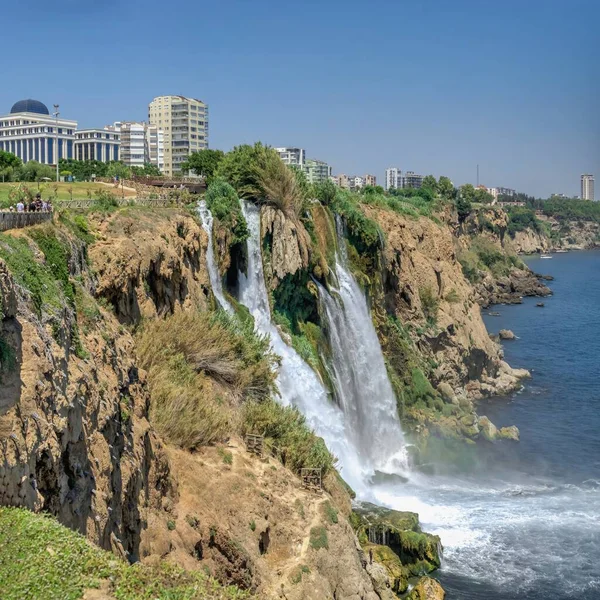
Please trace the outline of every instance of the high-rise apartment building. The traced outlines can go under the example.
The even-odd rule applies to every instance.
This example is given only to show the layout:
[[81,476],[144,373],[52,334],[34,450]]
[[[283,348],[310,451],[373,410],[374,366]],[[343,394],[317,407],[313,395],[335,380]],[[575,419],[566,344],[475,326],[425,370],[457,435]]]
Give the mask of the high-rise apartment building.
[[376,186],[377,184],[375,175],[367,174],[364,177],[364,185],[367,186]]
[[424,177],[421,175],[416,174],[412,171],[407,171],[403,173],[399,168],[387,168],[386,173],[385,189],[389,190],[392,188],[398,189],[407,188],[421,188]]
[[301,148],[289,147],[278,147],[280,148],[275,148],[283,162],[287,165],[292,166],[296,166],[302,169],[305,167],[306,159],[306,154],[305,150]]
[[120,158],[123,163],[129,166],[143,168],[148,163],[157,166],[159,170],[164,171],[164,135],[162,130],[155,126],[142,122],[126,122],[116,122],[111,126],[106,126],[106,130],[119,132],[121,140]]
[[402,183],[401,178],[402,173],[400,169],[396,168],[388,168],[385,172],[385,190],[388,191],[392,188],[396,188],[402,187]]
[[331,177],[332,167],[326,163],[326,162],[314,159],[306,159],[303,169],[309,183],[322,183],[326,181]]
[[164,132],[164,173],[169,176],[181,174],[181,163],[186,161],[190,153],[208,148],[209,128],[208,106],[202,101],[182,96],[158,96],[149,105],[149,123]]
[[581,199],[594,201],[594,176],[591,174],[581,174]]
[[402,188],[411,188],[418,189],[422,187],[424,176],[416,174],[412,171],[406,171],[402,178]]

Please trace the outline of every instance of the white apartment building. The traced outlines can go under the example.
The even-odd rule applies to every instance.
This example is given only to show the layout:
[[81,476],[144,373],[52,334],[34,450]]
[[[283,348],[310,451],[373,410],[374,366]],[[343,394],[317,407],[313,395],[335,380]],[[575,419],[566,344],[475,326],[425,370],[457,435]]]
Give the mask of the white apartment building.
[[102,162],[118,161],[120,158],[120,134],[115,131],[108,131],[104,129],[87,129],[75,131],[74,152],[73,159],[82,161],[95,160]]
[[385,172],[385,190],[388,191],[392,188],[397,188],[402,187],[402,183],[401,179],[402,173],[400,169],[392,167],[393,168],[387,168]]
[[352,176],[348,177],[348,187],[351,189],[357,189],[361,188],[365,186],[365,181],[364,177],[358,176]]
[[292,166],[296,166],[302,169],[305,167],[306,161],[306,152],[303,148],[285,147],[278,147],[280,148],[275,148],[283,162],[287,165]]
[[143,168],[145,164],[149,163],[155,165],[162,171],[164,170],[164,135],[161,129],[144,122],[131,122],[121,121],[115,122],[112,126],[108,126],[104,129],[111,131],[119,132],[121,139],[121,161],[125,164],[131,167],[138,167]]
[[209,123],[208,107],[205,103],[199,100],[182,96],[158,96],[149,105],[149,123],[158,129],[162,129],[164,138],[164,173],[169,176],[181,174],[181,163],[186,161],[191,152],[195,152],[208,148],[209,130]]
[[594,201],[595,197],[594,196],[594,175],[590,174],[581,174],[581,199]]
[[421,187],[423,182],[424,176],[416,174],[412,171],[407,171],[403,173],[399,168],[388,168],[386,171],[386,176],[385,189],[389,191],[392,188],[400,189],[405,188],[413,188],[417,189]]
[[326,181],[331,177],[332,167],[326,163],[326,162],[314,159],[306,159],[303,170],[309,183],[322,183]]
[[44,164],[55,165],[60,158],[67,159],[74,158],[75,131],[78,122],[55,117],[44,104],[36,100],[27,99],[19,101],[13,105],[9,114],[5,116],[0,116],[0,149],[16,155],[24,162],[34,160]]

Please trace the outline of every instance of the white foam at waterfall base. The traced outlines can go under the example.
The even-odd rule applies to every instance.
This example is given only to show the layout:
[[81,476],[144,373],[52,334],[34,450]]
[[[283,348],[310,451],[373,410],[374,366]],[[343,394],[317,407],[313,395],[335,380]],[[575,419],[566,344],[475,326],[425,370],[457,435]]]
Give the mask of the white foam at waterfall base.
[[198,213],[201,219],[203,227],[208,236],[208,242],[206,256],[206,260],[211,286],[214,294],[221,307],[230,314],[234,314],[234,309],[224,296],[221,278],[215,261],[213,243],[213,218],[211,213],[206,204],[206,200],[200,200],[198,207]]
[[359,493],[365,489],[365,480],[370,475],[369,469],[365,467],[346,425],[343,413],[330,399],[323,385],[315,372],[298,354],[293,348],[284,342],[276,326],[272,323],[269,303],[264,278],[261,250],[260,225],[260,208],[252,203],[242,201],[242,210],[248,226],[249,236],[247,243],[248,251],[247,274],[239,273],[239,301],[248,308],[255,321],[255,328],[259,333],[269,335],[273,351],[282,358],[277,381],[282,404],[296,406],[306,419],[308,424],[325,442],[330,451],[338,458],[343,477]]

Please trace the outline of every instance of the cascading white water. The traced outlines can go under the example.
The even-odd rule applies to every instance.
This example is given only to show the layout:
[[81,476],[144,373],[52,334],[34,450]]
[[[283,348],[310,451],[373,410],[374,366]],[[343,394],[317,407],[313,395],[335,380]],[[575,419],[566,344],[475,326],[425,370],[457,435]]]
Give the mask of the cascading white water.
[[208,236],[208,240],[206,260],[212,289],[214,294],[222,308],[230,314],[234,313],[233,307],[227,300],[223,292],[223,288],[221,278],[219,274],[214,255],[213,240],[213,218],[211,213],[206,204],[206,200],[201,200],[198,206],[198,210],[204,229]]
[[[337,259],[335,272],[338,287],[329,292],[319,284],[319,292],[327,327],[332,353],[332,372],[336,395],[345,415],[347,428],[351,433],[364,459],[372,470],[401,474],[406,472],[407,464],[405,442],[397,412],[396,397],[389,380],[380,344],[373,324],[365,295],[342,260]],[[340,246],[346,242],[341,238]]]
[[322,284],[318,286],[323,312],[327,322],[327,327],[332,353],[332,373],[336,396],[345,414],[347,427],[351,432],[364,460],[368,461],[370,469],[382,472],[402,474],[408,469],[405,443],[397,411],[396,397],[390,382],[380,344],[372,320],[366,297],[348,268],[345,238],[340,219],[335,219],[338,236],[338,253],[336,257],[335,276],[337,287],[328,292]]
[[357,492],[362,491],[365,485],[364,480],[368,473],[361,456],[353,442],[353,437],[347,429],[343,412],[332,402],[317,375],[302,359],[295,350],[284,342],[276,326],[272,323],[269,302],[264,279],[261,250],[260,223],[260,208],[254,204],[242,201],[242,210],[249,229],[247,275],[239,272],[239,286],[240,302],[248,308],[255,321],[255,329],[262,334],[269,334],[273,350],[282,360],[277,382],[283,404],[296,406],[305,417],[310,427],[324,439],[330,451],[339,459],[343,475],[348,482]]

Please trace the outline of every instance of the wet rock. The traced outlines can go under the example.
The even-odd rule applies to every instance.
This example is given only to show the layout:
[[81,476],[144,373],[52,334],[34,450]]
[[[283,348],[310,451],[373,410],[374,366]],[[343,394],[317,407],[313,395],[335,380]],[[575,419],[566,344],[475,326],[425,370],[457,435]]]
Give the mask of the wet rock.
[[445,402],[455,404],[459,403],[458,402],[452,386],[446,382],[442,382],[438,384],[437,389],[441,395]]
[[512,340],[516,339],[515,333],[510,330],[506,329],[501,329],[503,330],[500,330],[498,335],[501,340]]
[[407,597],[407,600],[444,600],[445,596],[445,592],[439,583],[435,580],[429,577],[422,577],[411,591]]
[[502,439],[514,441],[519,441],[520,433],[518,427],[514,426],[505,427],[501,428],[497,433],[497,438]]
[[485,416],[480,416],[478,422],[481,436],[485,439],[489,441],[495,441],[497,436],[497,429],[495,425]]
[[439,568],[441,561],[440,551],[441,545],[439,537],[421,531],[416,513],[396,511],[364,502],[356,505],[354,509],[354,521],[353,525],[360,541],[365,545],[387,546],[398,556],[411,575],[418,575]]

